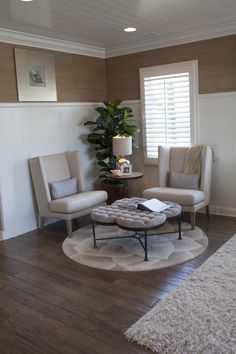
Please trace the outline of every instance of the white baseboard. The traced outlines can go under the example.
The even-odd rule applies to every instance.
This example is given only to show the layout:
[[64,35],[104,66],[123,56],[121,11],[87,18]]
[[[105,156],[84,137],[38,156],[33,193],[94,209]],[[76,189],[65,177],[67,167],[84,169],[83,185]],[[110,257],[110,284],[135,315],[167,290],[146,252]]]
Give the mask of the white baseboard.
[[[236,217],[236,208],[221,207],[221,206],[210,205],[210,214],[217,215],[232,217]],[[20,236],[21,235],[4,237],[4,232],[2,231],[0,231],[0,241],[6,240],[11,238]],[[52,218],[48,218],[46,221],[45,225],[53,224],[54,223],[60,221]],[[204,207],[198,212],[204,213],[206,212]],[[36,228],[35,231],[37,230]],[[33,231],[32,229],[31,231]]]
[[236,217],[236,208],[222,207],[223,206],[210,205],[210,213],[212,214],[226,216]]
[[[214,215],[225,216],[232,217],[236,217],[236,208],[231,208],[219,206],[214,205],[210,205],[210,214]],[[206,214],[206,210],[204,206],[203,208],[198,211],[198,212]]]

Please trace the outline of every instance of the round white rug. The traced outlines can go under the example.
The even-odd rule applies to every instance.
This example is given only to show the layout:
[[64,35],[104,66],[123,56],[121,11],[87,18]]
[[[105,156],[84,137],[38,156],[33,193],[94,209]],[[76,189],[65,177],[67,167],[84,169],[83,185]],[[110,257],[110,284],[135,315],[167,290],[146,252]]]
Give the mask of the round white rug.
[[[156,231],[161,232],[170,232],[163,235],[148,237],[148,261],[144,263],[144,251],[137,239],[131,238],[109,240],[97,241],[97,248],[93,248],[92,226],[86,226],[75,231],[72,238],[66,238],[63,243],[62,248],[64,254],[74,261],[90,267],[107,270],[126,271],[144,271],[164,268],[183,263],[196,257],[205,251],[208,244],[208,238],[201,229],[197,227],[193,230],[190,229],[190,225],[186,223],[182,225],[182,229],[186,229],[182,233],[182,240],[178,240],[178,233],[169,233],[175,230],[175,225],[168,224]],[[133,233],[119,229],[115,226],[104,226],[98,225],[96,228],[96,237],[113,237],[117,235],[122,236]]]

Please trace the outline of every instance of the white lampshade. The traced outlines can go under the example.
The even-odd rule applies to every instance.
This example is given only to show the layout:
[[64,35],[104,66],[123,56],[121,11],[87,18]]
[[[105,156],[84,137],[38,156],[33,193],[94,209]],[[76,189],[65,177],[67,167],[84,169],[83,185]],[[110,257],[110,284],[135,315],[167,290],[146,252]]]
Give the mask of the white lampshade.
[[113,138],[113,155],[118,156],[132,155],[132,138],[131,136],[127,137],[123,136],[116,136],[114,137]]

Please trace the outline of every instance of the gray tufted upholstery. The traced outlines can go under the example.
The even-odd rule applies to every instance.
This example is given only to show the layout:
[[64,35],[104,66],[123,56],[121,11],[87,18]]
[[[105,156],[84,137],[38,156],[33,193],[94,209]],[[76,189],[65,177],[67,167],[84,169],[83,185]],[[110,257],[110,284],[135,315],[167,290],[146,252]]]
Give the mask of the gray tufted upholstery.
[[175,217],[181,213],[181,208],[178,204],[169,202],[164,202],[171,207],[159,213],[155,212],[144,211],[136,208],[137,204],[146,200],[147,199],[141,198],[125,198],[115,202],[111,205],[98,207],[92,210],[91,216],[94,221],[110,224],[108,223],[113,223],[125,228],[130,229],[143,229],[143,230],[157,227],[163,224],[167,219]]
[[182,209],[182,208],[179,204],[168,201],[164,201],[164,203],[170,205],[170,207],[169,208],[162,211],[161,214],[165,214],[168,220],[169,219],[173,218],[175,217],[181,213]]

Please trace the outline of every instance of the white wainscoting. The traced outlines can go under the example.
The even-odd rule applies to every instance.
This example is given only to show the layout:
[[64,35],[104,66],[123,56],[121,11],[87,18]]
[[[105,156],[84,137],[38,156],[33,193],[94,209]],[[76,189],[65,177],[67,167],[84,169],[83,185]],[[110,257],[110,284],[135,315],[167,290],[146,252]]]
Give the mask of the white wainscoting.
[[200,115],[200,143],[208,144],[214,147],[216,161],[213,165],[212,190],[211,199],[211,208],[214,213],[223,215],[236,216],[236,131],[236,91],[227,93],[200,95],[199,113]]
[[[232,216],[236,216],[236,92],[223,93],[199,95],[199,144],[208,144],[212,146],[215,152],[215,160],[213,164],[211,203],[211,212],[217,214]],[[144,171],[144,176],[141,180],[130,181],[131,194],[141,195],[143,189],[156,186],[158,182],[157,175],[157,170],[158,166],[148,165],[144,165],[142,146],[142,133],[140,132],[138,138],[140,149],[133,154],[133,163],[136,170]],[[131,107],[141,127],[141,112],[140,101],[126,101],[125,103]]]
[[0,104],[0,191],[2,202],[2,212],[4,225],[3,236],[4,239],[16,236],[34,229],[37,227],[33,196],[28,164],[28,159],[35,156],[62,152],[68,150],[81,150],[83,155],[84,172],[87,190],[92,189],[97,176],[96,169],[96,162],[91,147],[89,147],[86,141],[86,135],[89,129],[82,124],[86,121],[96,116],[94,109],[97,103],[66,104],[54,103],[20,103],[18,104]]

